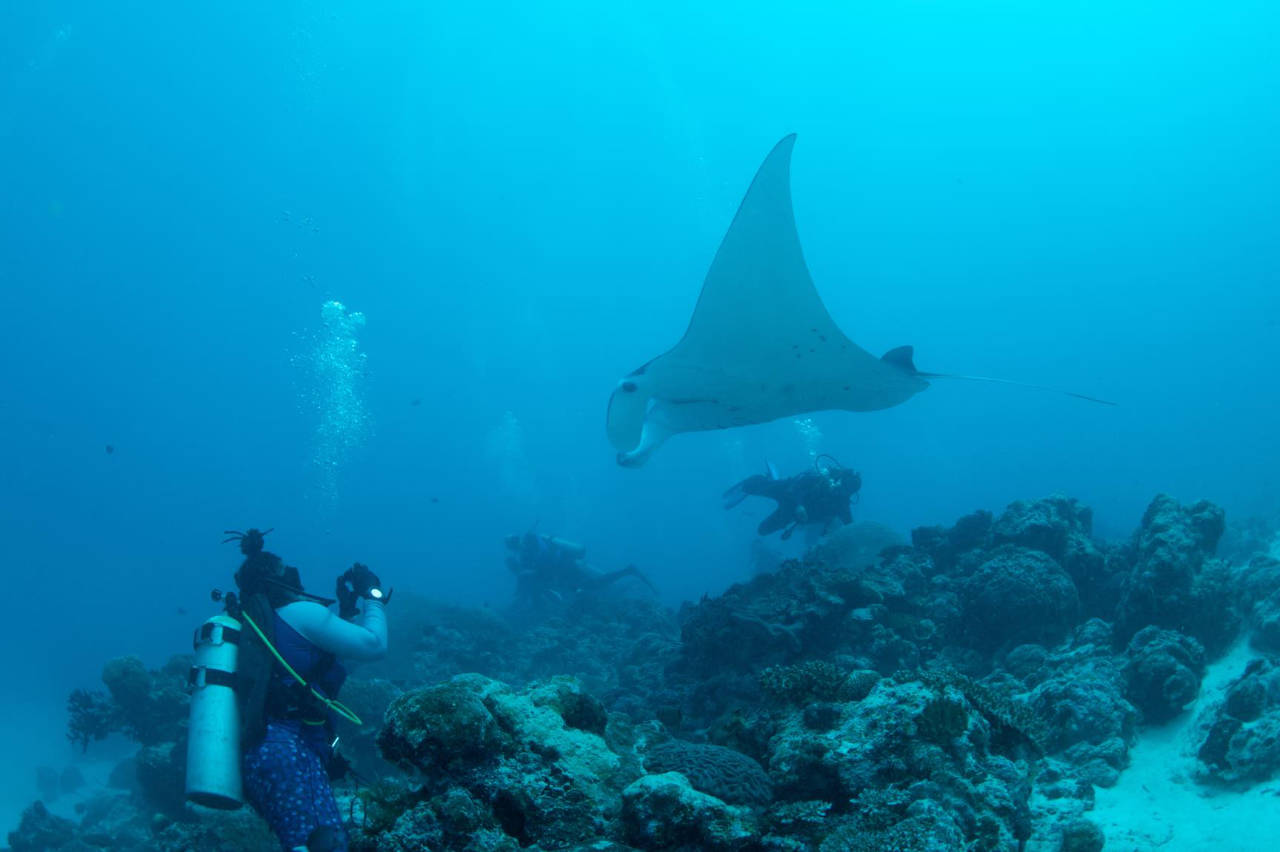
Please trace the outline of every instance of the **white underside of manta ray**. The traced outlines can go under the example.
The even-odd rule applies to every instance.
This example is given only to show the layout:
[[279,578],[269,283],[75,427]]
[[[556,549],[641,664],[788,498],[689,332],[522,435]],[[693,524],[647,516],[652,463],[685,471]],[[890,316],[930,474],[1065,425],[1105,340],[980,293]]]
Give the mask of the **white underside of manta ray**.
[[898,347],[877,358],[853,342],[837,327],[825,309],[806,266],[795,225],[789,183],[789,166],[796,135],[790,134],[774,147],[756,174],[712,262],[688,328],[679,343],[621,379],[610,398],[606,427],[621,466],[641,466],[664,440],[678,433],[744,426],[821,410],[873,411],[897,406],[929,386],[926,378],[951,376],[920,372],[913,366],[911,346]]

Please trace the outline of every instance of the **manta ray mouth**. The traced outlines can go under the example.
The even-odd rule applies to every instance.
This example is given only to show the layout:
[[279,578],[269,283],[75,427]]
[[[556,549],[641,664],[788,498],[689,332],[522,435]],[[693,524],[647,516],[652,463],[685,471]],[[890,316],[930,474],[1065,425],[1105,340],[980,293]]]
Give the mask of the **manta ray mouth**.
[[639,387],[635,382],[623,381],[610,397],[607,414],[607,432],[611,443],[620,451],[630,451],[637,447],[641,439],[650,402],[650,397],[640,391]]

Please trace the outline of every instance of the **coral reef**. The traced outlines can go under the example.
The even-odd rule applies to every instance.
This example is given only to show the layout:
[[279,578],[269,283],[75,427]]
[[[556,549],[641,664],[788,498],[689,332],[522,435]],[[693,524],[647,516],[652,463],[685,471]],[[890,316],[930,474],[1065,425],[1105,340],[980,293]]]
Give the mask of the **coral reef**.
[[622,823],[624,840],[636,848],[646,850],[700,849],[709,851],[745,849],[756,832],[750,813],[728,806],[722,800],[694,789],[680,773],[647,775],[637,780],[623,790]]
[[644,756],[645,771],[656,774],[675,772],[682,774],[695,789],[731,804],[768,804],[772,799],[772,786],[768,776],[758,763],[746,755],[729,748],[712,744],[699,744],[674,739],[652,746]]
[[79,823],[51,814],[39,800],[25,810],[19,826],[7,836],[11,852],[96,852],[103,849],[112,852],[244,852],[248,850],[275,850],[279,844],[261,819],[247,809],[232,812],[195,809],[179,821],[152,814],[127,794],[106,793],[92,798],[77,807]]
[[43,802],[37,801],[24,811],[17,830],[9,833],[8,840],[12,852],[43,852],[60,849],[73,841],[77,829],[73,822],[65,818],[50,814]]
[[1225,528],[1225,515],[1221,509],[1204,500],[1186,508],[1167,495],[1158,495],[1148,507],[1131,545],[1135,559],[1125,578],[1116,616],[1119,637],[1125,641],[1143,627],[1150,625],[1178,628],[1192,620],[1204,621],[1197,609],[1205,595],[1197,586],[1197,579],[1206,562],[1213,554]]
[[145,745],[176,741],[186,721],[189,701],[186,686],[192,658],[186,655],[172,657],[161,670],[148,670],[139,658],[130,656],[114,659],[107,663],[102,672],[102,679],[116,707],[122,731],[131,738]]
[[100,691],[92,691],[84,689],[76,689],[69,695],[67,707],[69,717],[67,735],[68,740],[80,746],[82,752],[86,751],[90,742],[103,740],[112,732],[116,725],[116,712],[107,695]]
[[1272,653],[1280,653],[1280,561],[1268,554],[1259,554],[1250,559],[1238,578],[1243,602],[1242,609],[1247,615],[1247,622],[1251,629],[1251,642],[1257,650]]
[[1145,720],[1154,723],[1167,721],[1179,712],[1197,696],[1205,667],[1204,650],[1198,641],[1171,630],[1148,626],[1137,633],[1129,643],[1125,673],[1128,683],[1127,697],[1143,714]]
[[[1196,700],[1194,774],[1202,783],[1239,789],[1280,775],[1280,561],[1248,548],[1265,537],[1253,526],[1234,536],[1230,561],[1213,557],[1224,530],[1224,512],[1206,501],[1186,506],[1162,494],[1153,500],[1130,540],[1112,544],[1094,540],[1090,509],[1062,496],[1012,503],[1002,513],[973,512],[949,527],[916,528],[907,545],[876,525],[855,525],[828,536],[806,554],[673,613],[650,601],[587,595],[537,621],[515,622],[490,609],[468,609],[397,596],[393,657],[350,678],[343,696],[366,723],[342,728],[343,743],[370,784],[339,790],[356,852],[523,850],[825,852],[1049,849],[1098,852],[1106,838],[1089,816],[1096,788],[1117,783],[1141,726],[1166,724]],[[116,730],[136,739],[140,749],[113,773],[113,788],[86,799],[77,824],[34,804],[10,839],[13,850],[272,849],[253,814],[207,812],[181,802],[185,658],[152,672],[135,658],[119,658],[104,669],[105,692],[78,691],[70,698],[68,737],[82,749]],[[1257,655],[1228,685],[1205,673],[1247,626]],[[50,799],[66,786],[55,769],[40,780]]]
[[148,670],[140,659],[129,655],[111,660],[103,667],[102,680],[108,691],[75,689],[68,698],[68,739],[87,750],[89,742],[104,739],[108,734],[119,731],[144,746],[177,741],[185,727],[189,700],[185,684],[191,664],[191,656],[182,655],[171,658],[161,670]]
[[497,757],[513,748],[514,744],[509,734],[501,728],[478,690],[471,687],[477,677],[459,679],[401,695],[388,708],[378,742],[383,756],[389,761],[427,774],[472,769]]
[[993,648],[1009,643],[1059,641],[1076,620],[1079,608],[1078,594],[1071,578],[1048,554],[1014,545],[1004,545],[987,554],[983,562],[964,579],[960,588],[967,638],[976,646]]
[[[430,848],[461,849],[456,838],[482,830],[501,833],[521,847],[548,842],[585,842],[600,835],[604,827],[616,819],[622,788],[644,773],[636,755],[612,750],[601,731],[585,730],[581,725],[598,728],[586,697],[572,680],[560,678],[518,690],[482,675],[459,675],[444,683],[407,692],[391,703],[378,743],[387,760],[415,770],[423,783],[414,795],[418,802],[394,823],[394,830],[408,829],[429,840]],[[378,836],[362,833],[355,848],[382,849]]]
[[759,684],[765,695],[777,702],[804,705],[816,701],[828,702],[835,701],[861,700],[869,693],[879,679],[878,673],[868,670],[845,671],[829,661],[812,660],[797,664],[766,667],[759,675]]
[[1077,776],[1091,783],[1106,786],[1113,784],[1128,762],[1128,748],[1137,730],[1138,712],[1125,697],[1124,661],[1112,652],[1112,630],[1106,622],[1094,618],[1077,628],[1068,642],[1046,656],[1042,664],[1021,679],[1030,688],[1026,695],[1029,704],[1044,724],[1046,751],[1059,756],[1071,766]]
[[775,736],[768,766],[780,798],[831,802],[838,811],[851,801],[863,824],[873,820],[885,831],[935,804],[944,806],[935,814],[946,836],[965,838],[963,843],[988,843],[990,848],[1011,848],[1031,834],[1027,801],[1030,783],[1025,766],[1019,769],[1020,755],[997,737],[990,722],[958,689],[913,680],[900,683],[882,681],[863,701],[845,706],[839,725],[826,732],[808,730],[797,712],[789,719],[781,735]]
[[1264,659],[1253,659],[1237,679],[1230,683],[1221,699],[1210,704],[1197,722],[1200,744],[1197,753],[1201,781],[1231,787],[1245,787],[1274,778],[1280,771],[1280,665]]

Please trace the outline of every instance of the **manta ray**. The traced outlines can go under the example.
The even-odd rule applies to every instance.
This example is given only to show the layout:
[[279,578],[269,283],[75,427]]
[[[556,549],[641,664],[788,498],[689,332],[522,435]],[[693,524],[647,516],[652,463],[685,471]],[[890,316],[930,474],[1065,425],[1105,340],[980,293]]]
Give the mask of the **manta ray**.
[[922,372],[914,367],[912,346],[897,346],[878,358],[856,344],[837,327],[822,302],[806,266],[794,219],[789,180],[790,160],[796,137],[793,133],[776,144],[756,173],[714,258],[686,332],[674,347],[626,375],[616,386],[608,403],[607,432],[621,466],[640,467],[665,440],[678,433],[740,427],[821,410],[874,411],[897,406],[928,387],[930,378],[963,378],[1026,385],[1005,380]]

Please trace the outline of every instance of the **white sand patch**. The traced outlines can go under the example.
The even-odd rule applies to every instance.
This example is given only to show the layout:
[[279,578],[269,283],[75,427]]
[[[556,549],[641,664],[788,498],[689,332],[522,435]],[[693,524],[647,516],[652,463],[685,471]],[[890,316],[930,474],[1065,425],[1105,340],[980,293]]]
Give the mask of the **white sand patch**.
[[1105,831],[1107,852],[1204,852],[1208,850],[1230,850],[1234,852],[1269,852],[1280,848],[1280,782],[1272,781],[1242,793],[1216,791],[1196,783],[1191,776],[1195,765],[1195,721],[1203,707],[1220,698],[1226,685],[1241,674],[1252,654],[1246,640],[1238,643],[1221,659],[1208,668],[1197,703],[1167,725],[1143,730],[1130,754],[1131,766],[1122,773],[1116,787],[1096,790],[1096,808],[1085,815]]

